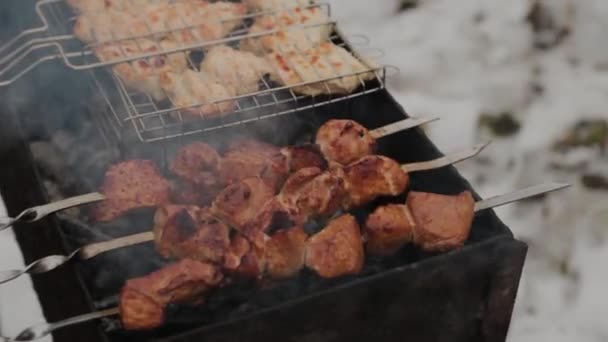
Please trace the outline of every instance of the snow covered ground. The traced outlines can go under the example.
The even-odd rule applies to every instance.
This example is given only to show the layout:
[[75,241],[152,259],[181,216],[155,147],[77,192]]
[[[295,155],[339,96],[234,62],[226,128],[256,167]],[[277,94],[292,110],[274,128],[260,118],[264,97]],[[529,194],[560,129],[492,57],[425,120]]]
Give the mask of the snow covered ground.
[[[608,270],[603,263],[608,260],[608,190],[601,178],[608,176],[606,129],[595,130],[586,146],[568,145],[558,151],[555,147],[583,119],[591,121],[593,129],[605,127],[608,116],[608,46],[605,42],[608,26],[608,0],[419,0],[416,8],[398,12],[400,1],[332,0],[332,12],[347,35],[364,34],[371,39],[370,45],[385,52],[379,62],[397,67],[401,72],[390,79],[389,88],[411,115],[439,115],[442,120],[429,126],[429,133],[438,146],[445,150],[466,146],[483,139],[492,138],[494,142],[485,155],[490,162],[461,164],[459,168],[483,196],[490,196],[535,183],[551,180],[572,182],[575,186],[539,201],[503,207],[496,211],[518,238],[527,242],[530,248],[521,284],[509,338],[512,342],[535,341],[608,341],[608,297],[604,294],[608,285]],[[498,137],[479,127],[481,117],[496,117],[505,113],[522,127],[513,134]],[[377,54],[373,49],[361,45],[361,51]]]

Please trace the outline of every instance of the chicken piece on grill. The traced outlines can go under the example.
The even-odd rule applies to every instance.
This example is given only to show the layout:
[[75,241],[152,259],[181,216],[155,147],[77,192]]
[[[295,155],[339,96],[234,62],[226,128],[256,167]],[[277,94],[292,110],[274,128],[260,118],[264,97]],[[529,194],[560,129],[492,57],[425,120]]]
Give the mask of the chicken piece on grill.
[[168,54],[160,54],[161,52],[175,47],[175,43],[169,40],[163,40],[159,43],[151,40],[143,39],[134,40],[112,43],[102,44],[94,48],[94,52],[101,62],[111,62],[126,58],[135,58],[146,53],[160,53],[150,57],[137,59],[112,66],[112,70],[124,83],[127,88],[146,93],[158,101],[162,100],[166,98],[166,94],[161,85],[161,75],[168,72],[182,73],[186,68],[187,64],[186,55],[182,52]]
[[394,254],[407,243],[412,241],[414,228],[416,224],[407,206],[402,204],[389,204],[387,205],[378,207],[367,219],[364,226],[363,231],[366,238],[366,251],[370,254],[382,256],[386,256]]
[[200,142],[196,142],[180,148],[175,158],[170,165],[170,170],[176,175],[182,179],[198,186],[207,187],[214,187],[220,183],[219,174],[221,165],[221,158],[215,149],[207,144]]
[[212,217],[207,210],[192,206],[181,206],[169,205],[158,209],[155,216],[154,233],[157,251],[165,258],[188,258],[200,261],[218,264],[223,264],[227,255],[230,251],[230,228],[225,224]]
[[132,12],[137,9],[141,10],[147,6],[168,4],[171,0],[66,0],[67,4],[72,8],[80,13],[93,14],[112,10],[126,12]]
[[409,176],[401,167],[397,162],[387,157],[376,155],[368,155],[342,168],[343,175],[346,188],[348,195],[344,203],[345,209],[350,209],[364,205],[381,196],[395,196],[401,194],[406,188],[409,183]]
[[318,46],[302,51],[291,50],[271,53],[266,56],[273,67],[272,79],[280,84],[291,87],[294,92],[305,95],[313,96],[322,95],[344,95],[352,93],[366,81],[372,79],[376,76],[372,70],[374,66],[367,66],[345,49],[329,41]]
[[414,243],[426,251],[437,252],[443,252],[462,247],[469,235],[474,215],[475,200],[469,191],[465,191],[457,195],[453,196],[420,192],[409,192],[406,203],[412,214],[416,223],[414,231]]
[[[261,56],[273,52],[282,52],[295,50],[304,51],[315,47],[324,42],[328,41],[333,28],[331,21],[322,8],[318,7],[305,8],[297,7],[296,8],[284,9],[265,15],[258,17],[250,29],[249,34],[258,34],[259,36],[246,38],[242,41],[240,46],[242,50],[249,51]],[[306,26],[301,29],[296,26]]]
[[158,1],[141,7],[134,5],[126,6],[124,10],[119,9],[96,12],[85,12],[76,19],[74,26],[74,36],[87,43],[103,42],[152,37],[169,38],[181,44],[198,43],[220,39],[226,36],[242,23],[246,8],[243,4],[224,1],[212,3],[204,1],[182,1],[168,4],[164,1]]
[[99,221],[103,222],[110,221],[134,209],[155,207],[168,203],[170,196],[171,190],[169,182],[161,175],[155,163],[149,160],[128,160],[111,166],[107,171],[102,185],[99,191],[107,198],[95,205],[92,212],[92,217],[95,221]]
[[274,194],[274,190],[267,185],[262,179],[256,177],[245,179],[242,181],[228,186],[218,194],[211,207],[211,212],[220,219],[227,223],[237,230],[241,230],[249,222],[259,215],[266,202],[273,198]]
[[315,167],[323,170],[327,168],[328,164],[323,155],[316,145],[309,144],[302,145],[298,145],[285,147],[281,149],[281,153],[287,158],[287,162],[291,173],[295,172],[301,169],[311,167]]
[[165,319],[164,309],[170,304],[184,303],[202,299],[211,289],[219,284],[223,277],[219,269],[211,264],[185,259],[178,262],[171,264],[145,276],[128,280],[121,290],[120,295],[120,315],[123,327],[128,330],[144,330],[157,328],[162,325]]
[[306,243],[308,236],[300,225],[292,228],[279,230],[274,233],[266,244],[265,252],[266,266],[266,271],[269,276],[274,279],[282,279],[291,277],[300,271],[304,265],[306,247]]
[[359,273],[363,267],[364,257],[363,242],[359,226],[352,215],[343,215],[333,220],[321,231],[309,238],[306,250],[306,257],[305,262],[306,266],[325,278],[332,278]]
[[202,72],[187,69],[181,73],[168,72],[164,73],[160,76],[160,87],[167,93],[169,98],[175,107],[184,108],[180,110],[181,114],[171,114],[180,119],[201,119],[223,116],[230,113],[234,110],[235,102],[232,98],[236,95],[235,89],[208,75]]
[[251,53],[237,50],[225,45],[220,45],[212,48],[207,52],[201,64],[200,69],[208,75],[222,81],[222,83],[235,89],[237,95],[253,93],[258,90],[258,83],[263,76],[271,72],[270,66],[266,60]]
[[251,140],[247,140],[232,145],[223,156],[221,175],[224,184],[232,184],[251,177],[259,177],[263,180],[276,191],[280,188],[288,174],[289,168],[286,158],[278,147],[260,142]]
[[290,216],[294,219],[297,224],[302,224],[311,218],[328,216],[339,210],[346,194],[343,179],[337,174],[332,171],[325,172],[318,168],[305,168],[298,171],[291,175],[285,183],[278,198],[282,205],[290,212]]
[[181,43],[188,44],[207,42],[218,40],[227,36],[234,30],[242,25],[247,9],[245,5],[229,1],[221,1],[211,2],[196,0],[198,1],[178,1],[171,5],[166,14],[166,27],[172,31],[170,37]]
[[243,3],[247,5],[252,11],[268,11],[289,9],[297,7],[305,7],[313,4],[315,2],[311,0],[243,0]]
[[352,120],[340,120],[334,119],[327,122],[317,131],[316,142],[326,159],[342,165],[346,165],[355,161],[365,156],[375,153],[376,149],[376,141],[365,127]]

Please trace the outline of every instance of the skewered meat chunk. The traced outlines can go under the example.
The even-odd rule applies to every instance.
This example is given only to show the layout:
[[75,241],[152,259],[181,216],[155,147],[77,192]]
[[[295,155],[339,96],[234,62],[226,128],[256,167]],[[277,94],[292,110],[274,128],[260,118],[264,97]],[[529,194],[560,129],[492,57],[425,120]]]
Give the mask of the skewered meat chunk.
[[[165,99],[166,95],[161,85],[161,75],[168,72],[182,73],[186,68],[187,64],[186,55],[182,52],[168,54],[160,54],[145,58],[136,59],[132,61],[117,64],[112,67],[113,71],[124,83],[127,88],[146,93],[158,101]],[[159,53],[175,47],[175,43],[169,40],[163,40],[159,43],[151,40],[143,39],[134,40],[103,44],[95,47],[94,51],[97,57],[103,62],[111,62],[126,58],[135,58],[146,53]]]
[[293,228],[279,230],[275,232],[267,243],[265,250],[266,267],[266,271],[271,278],[276,279],[282,279],[290,277],[294,275],[300,271],[304,265],[306,246],[306,242],[308,237],[301,225]]
[[193,205],[201,207],[209,206],[217,195],[222,189],[221,183],[209,186],[201,186],[184,181],[177,180],[172,186],[171,203],[182,205]]
[[304,7],[312,4],[315,1],[307,0],[243,0],[243,3],[247,5],[251,10],[258,11],[265,11],[281,9],[285,9],[297,7]]
[[312,96],[323,95],[343,95],[352,93],[365,81],[373,79],[375,75],[370,70],[374,66],[367,66],[356,58],[345,49],[330,42],[326,42],[304,51],[296,51],[292,50],[270,53],[267,57],[273,68],[272,79],[278,83],[287,86],[291,86],[293,91],[300,94]]
[[142,277],[128,280],[121,290],[120,297],[120,314],[123,327],[129,330],[138,330],[153,329],[163,324],[165,317],[164,310],[168,304],[189,302],[201,298],[212,288],[220,283],[222,276],[218,268],[210,264],[187,259],[166,266],[159,270]]
[[376,142],[367,129],[353,120],[330,120],[320,127],[316,136],[316,143],[320,148],[323,154],[328,160],[342,165],[346,165],[355,161],[365,156],[373,154],[376,149]]
[[169,205],[158,209],[155,218],[154,234],[157,249],[164,258],[190,258],[195,260],[220,264],[224,263],[224,259],[230,251],[230,228],[210,215],[207,210],[192,206],[181,206]]
[[290,171],[292,173],[304,168],[315,167],[323,170],[327,168],[327,162],[320,151],[317,146],[309,144],[303,144],[305,145],[288,146],[281,149],[281,153],[286,156]]
[[270,66],[265,59],[248,52],[236,50],[226,45],[220,45],[212,48],[208,51],[199,68],[208,75],[216,79],[221,80],[223,84],[235,89],[237,95],[247,94],[252,93],[258,90],[258,83],[263,76],[271,72]]
[[387,157],[376,155],[370,155],[362,158],[357,161],[342,168],[348,197],[344,204],[347,209],[361,206],[368,203],[381,196],[395,196],[401,194],[406,188],[409,182],[409,177],[407,173],[403,171],[400,165],[395,161]]
[[[261,56],[275,51],[280,52],[301,50],[302,51],[310,49],[328,40],[333,29],[330,23],[330,19],[320,7],[313,7],[307,8],[295,7],[297,8],[284,9],[262,16],[258,17],[250,29],[249,34],[257,34],[262,36],[246,38],[241,43],[241,49],[252,52]],[[268,34],[263,34],[271,31],[278,31]],[[307,26],[303,28],[298,28],[295,26]]]
[[273,198],[274,194],[274,190],[267,185],[261,178],[249,178],[237,183],[230,185],[220,192],[214,201],[211,208],[212,213],[222,220],[238,230],[243,228],[247,223],[251,221],[258,215],[266,202]]
[[93,209],[92,216],[95,221],[110,221],[134,209],[155,207],[167,203],[169,200],[171,190],[169,182],[163,178],[154,162],[149,160],[128,160],[111,166],[105,174],[104,182],[99,190],[107,199],[97,204]]
[[306,221],[311,218],[327,216],[332,214],[340,208],[346,194],[343,178],[331,171],[325,172],[318,168],[306,168],[298,171],[291,175],[285,183],[278,197],[282,205],[290,211],[290,215],[298,224],[302,224]]
[[172,162],[170,166],[171,171],[180,178],[198,186],[211,187],[218,185],[221,159],[216,150],[207,144],[200,142],[195,142],[181,148]]
[[252,177],[259,177],[275,190],[278,190],[283,183],[289,171],[286,158],[281,152],[279,148],[275,146],[251,140],[247,140],[231,146],[225,154],[222,163],[221,176],[224,184],[231,184]]
[[352,215],[343,215],[331,221],[323,230],[309,238],[306,250],[306,266],[313,270],[322,277],[327,278],[332,278],[359,273],[363,267],[364,257],[363,243],[359,226]]
[[236,91],[205,73],[187,69],[181,73],[167,72],[162,74],[160,78],[160,86],[168,95],[174,106],[179,108],[184,107],[180,112],[183,119],[196,119],[221,116],[225,115],[233,111],[236,102],[230,99],[236,95]]
[[276,196],[266,202],[258,213],[253,219],[246,223],[240,231],[252,244],[261,249],[266,243],[269,238],[267,234],[268,232],[293,226],[295,222],[289,209],[284,207]]
[[384,256],[394,254],[404,245],[412,240],[415,227],[415,223],[411,213],[406,205],[391,204],[378,207],[366,220],[364,228],[364,234],[366,238],[366,250],[369,254]]
[[424,250],[435,252],[442,252],[451,250],[463,246],[469,235],[474,215],[475,200],[469,191],[464,191],[458,195],[454,196],[420,192],[409,192],[406,203],[412,214],[416,223],[414,231],[414,242]]

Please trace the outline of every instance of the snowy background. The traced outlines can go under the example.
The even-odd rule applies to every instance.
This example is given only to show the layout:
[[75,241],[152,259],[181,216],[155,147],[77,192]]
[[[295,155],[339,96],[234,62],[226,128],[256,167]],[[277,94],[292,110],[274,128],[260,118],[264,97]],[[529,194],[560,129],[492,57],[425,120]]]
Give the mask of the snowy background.
[[[604,265],[608,260],[608,49],[608,0],[332,0],[332,13],[346,33],[353,37],[361,51],[400,70],[390,78],[389,89],[411,115],[438,115],[442,120],[428,126],[428,132],[441,149],[450,150],[492,138],[493,143],[481,159],[459,165],[460,169],[482,196],[487,197],[536,183],[551,180],[572,182],[573,187],[540,200],[498,208],[497,213],[518,237],[530,245],[509,337],[510,342],[539,341],[608,341],[608,268]],[[35,293],[23,290],[32,286],[27,276],[0,288],[0,332],[10,336],[43,317],[35,304]],[[4,232],[0,241],[0,269],[18,267],[22,260],[9,232]],[[365,45],[358,34],[369,37],[370,43]]]
[[345,32],[352,35],[362,34],[370,38],[369,48],[359,47],[364,52],[378,56],[376,47],[384,53],[379,62],[397,67],[401,72],[390,79],[389,89],[411,115],[439,115],[441,120],[428,126],[428,132],[439,147],[448,151],[490,138],[494,142],[478,163],[463,163],[458,167],[483,196],[491,196],[536,183],[551,180],[572,182],[574,187],[538,201],[507,206],[497,210],[498,214],[520,239],[530,245],[509,337],[510,342],[539,341],[608,341],[608,242],[608,0],[365,0],[333,0],[333,14]]

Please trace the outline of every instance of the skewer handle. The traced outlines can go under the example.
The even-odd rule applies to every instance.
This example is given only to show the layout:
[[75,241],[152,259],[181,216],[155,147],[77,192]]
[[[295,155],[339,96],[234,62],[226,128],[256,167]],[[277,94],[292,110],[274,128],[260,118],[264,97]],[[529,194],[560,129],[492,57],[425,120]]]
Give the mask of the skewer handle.
[[440,158],[424,162],[420,162],[407,164],[402,165],[402,169],[407,173],[419,171],[425,171],[439,168],[454,164],[471,158],[477,155],[487,147],[491,142],[486,142],[488,143],[479,144],[469,148],[453,153],[452,153]]
[[412,128],[435,121],[440,119],[437,117],[412,117],[407,119],[396,122],[370,131],[370,134],[374,139],[378,139],[385,136],[391,135],[400,131],[406,130]]
[[145,232],[137,234],[131,235],[124,237],[102,242],[92,244],[82,247],[80,251],[80,256],[82,260],[90,259],[98,255],[112,250],[143,243],[155,240],[153,232]]
[[0,231],[1,231],[10,227],[17,222],[35,222],[53,213],[77,206],[101,201],[105,199],[105,196],[97,192],[87,194],[68,198],[62,200],[39,206],[37,206],[27,209],[22,212],[15,218],[9,218],[7,222],[3,224],[0,224]]

